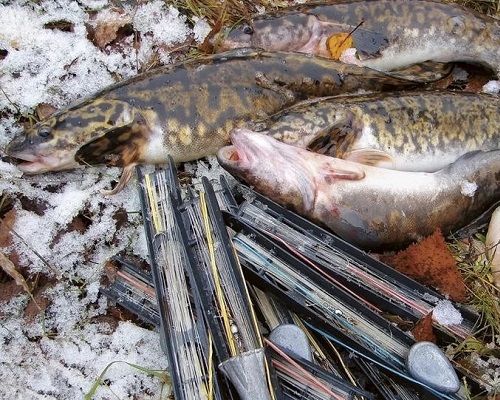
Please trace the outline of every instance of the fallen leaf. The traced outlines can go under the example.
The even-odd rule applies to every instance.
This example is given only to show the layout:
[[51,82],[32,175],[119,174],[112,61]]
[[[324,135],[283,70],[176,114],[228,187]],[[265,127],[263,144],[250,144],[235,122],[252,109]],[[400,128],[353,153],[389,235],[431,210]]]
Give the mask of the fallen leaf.
[[348,49],[354,47],[353,39],[351,33],[337,33],[330,36],[327,40],[326,44],[331,56],[335,60],[339,60],[343,52]]
[[26,281],[22,275],[17,271],[15,266],[13,262],[0,250],[0,266],[7,274],[13,278],[18,285],[22,286],[25,291],[31,295],[30,289]]
[[16,212],[14,208],[6,212],[0,222],[0,248],[6,248],[12,244],[12,238],[10,230],[10,227],[15,224],[16,216]]
[[109,44],[117,39],[121,30],[134,32],[131,26],[132,17],[116,10],[112,10],[97,16],[96,19],[91,24],[87,24],[88,37],[95,45],[101,49],[104,49]]
[[[11,209],[5,214],[0,222],[0,248],[7,249],[12,245],[12,238],[11,227],[14,226],[16,218],[16,213],[15,209]],[[7,254],[10,260],[16,265],[20,266],[20,258],[18,252],[14,249],[11,248]],[[25,267],[22,264],[21,267]]]
[[433,331],[432,316],[432,311],[429,314],[417,322],[415,326],[411,331],[416,341],[427,341],[435,343],[437,342],[437,338]]
[[46,310],[51,303],[49,292],[52,290],[55,285],[55,281],[48,281],[48,282],[37,288],[35,292],[33,293],[32,300],[29,302],[24,310],[24,316],[25,320],[29,323],[33,322],[38,315],[45,310]]
[[57,109],[57,108],[50,104],[46,103],[41,103],[39,104],[38,104],[35,111],[39,120],[41,120],[45,119],[54,113]]
[[437,288],[441,293],[449,296],[452,300],[461,302],[466,300],[466,290],[464,281],[456,266],[456,261],[449,249],[440,230],[438,228],[433,234],[418,243],[410,245],[407,249],[401,251],[394,256],[383,256],[382,260],[398,270],[423,284]]

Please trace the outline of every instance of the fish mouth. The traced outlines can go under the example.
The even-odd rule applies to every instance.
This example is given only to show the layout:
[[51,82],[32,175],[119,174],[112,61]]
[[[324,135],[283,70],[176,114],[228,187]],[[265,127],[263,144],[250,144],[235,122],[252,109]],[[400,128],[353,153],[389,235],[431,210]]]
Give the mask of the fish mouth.
[[9,153],[9,155],[13,160],[17,168],[24,173],[29,174],[36,174],[54,171],[58,171],[77,167],[78,165],[74,162],[65,162],[59,158],[36,155],[19,154]]
[[31,174],[41,173],[46,172],[52,170],[52,167],[43,159],[35,157],[29,157],[29,159],[22,158],[15,158],[16,163],[16,167],[24,173]]
[[240,169],[245,165],[249,165],[250,162],[245,152],[240,149],[235,145],[231,145],[220,148],[217,153],[217,158],[220,164],[225,168],[229,170]]
[[[63,151],[55,149],[45,149],[40,146],[35,146],[29,139],[29,135],[26,134],[13,139],[4,150],[5,154],[11,159],[13,164],[22,172],[28,174],[36,174],[48,172],[65,170],[75,168],[80,166],[75,160],[73,151]],[[46,156],[44,153],[50,153]]]
[[222,165],[232,168],[244,168],[252,165],[252,142],[248,140],[243,130],[236,129],[230,134],[232,144],[221,148],[217,153],[217,157]]
[[27,154],[20,149],[25,145],[26,141],[26,137],[18,137],[11,141],[7,146],[4,151],[6,155],[10,158],[13,164],[20,170],[24,173],[37,173],[44,169],[45,164],[42,158],[34,154]]
[[228,145],[221,148],[217,153],[217,157],[221,158],[223,160],[228,163],[237,163],[240,159],[240,157],[237,149],[236,146],[232,145]]

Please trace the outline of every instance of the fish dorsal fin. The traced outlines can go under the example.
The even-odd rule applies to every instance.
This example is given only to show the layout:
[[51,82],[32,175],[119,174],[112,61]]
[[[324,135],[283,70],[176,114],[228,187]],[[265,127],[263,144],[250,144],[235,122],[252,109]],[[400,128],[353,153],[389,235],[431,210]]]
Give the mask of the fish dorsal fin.
[[101,164],[124,167],[138,161],[143,153],[148,137],[147,126],[144,119],[141,115],[136,113],[133,119],[124,124],[112,127],[103,132],[100,136],[95,138],[84,145],[78,150],[75,156],[76,161],[82,164],[91,165],[97,165]]
[[379,32],[368,30],[358,27],[352,30],[350,34],[352,36],[354,47],[356,48],[357,52],[362,60],[364,59],[375,58],[380,57],[383,50],[388,47],[389,41],[385,34]]

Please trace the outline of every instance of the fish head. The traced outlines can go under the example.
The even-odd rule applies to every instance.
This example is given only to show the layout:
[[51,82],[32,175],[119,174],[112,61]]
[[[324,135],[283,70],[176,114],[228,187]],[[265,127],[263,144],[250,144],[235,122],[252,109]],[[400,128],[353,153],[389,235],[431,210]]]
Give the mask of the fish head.
[[214,46],[217,52],[222,52],[234,49],[252,47],[252,41],[254,30],[251,23],[243,23],[236,26],[230,27],[223,29],[211,39],[211,42]]
[[259,192],[284,206],[289,207],[303,215],[314,214],[319,199],[325,198],[324,193],[346,190],[345,183],[364,180],[365,174],[364,167],[360,164],[319,154],[294,146],[279,141],[270,136],[243,128],[233,129],[230,136],[232,145],[219,149],[217,156],[219,163],[234,176],[242,178]]
[[269,136],[246,129],[240,128],[232,131],[230,136],[232,144],[219,149],[217,156],[219,163],[234,176],[242,178],[259,192],[284,205],[289,206],[299,212],[308,212],[314,205],[315,194],[314,180],[309,175],[308,169],[302,167],[300,158],[296,161],[299,148],[283,144]]
[[18,166],[21,171],[30,174],[67,170],[80,167],[86,164],[94,164],[89,156],[85,159],[77,157],[77,153],[86,146],[116,130],[131,124],[136,118],[134,110],[128,103],[122,101],[93,99],[59,112],[27,129],[9,143],[5,150],[7,155],[22,161]]
[[316,33],[314,28],[317,24],[317,20],[314,16],[303,13],[292,13],[285,16],[268,16],[254,19],[251,23],[245,22],[223,31],[213,39],[213,43],[218,52],[224,51],[237,48],[248,47],[262,48],[268,51],[295,51],[303,47]]

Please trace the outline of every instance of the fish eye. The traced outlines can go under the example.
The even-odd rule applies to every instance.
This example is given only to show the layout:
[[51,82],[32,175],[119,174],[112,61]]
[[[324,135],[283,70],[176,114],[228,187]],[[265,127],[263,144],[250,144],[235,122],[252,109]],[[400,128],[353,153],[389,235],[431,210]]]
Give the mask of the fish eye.
[[243,33],[247,35],[252,35],[254,32],[253,28],[251,26],[247,25],[245,25],[242,30]]
[[51,130],[49,127],[43,126],[38,129],[38,136],[43,137],[41,138],[46,138],[50,136],[51,134]]

